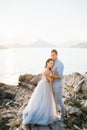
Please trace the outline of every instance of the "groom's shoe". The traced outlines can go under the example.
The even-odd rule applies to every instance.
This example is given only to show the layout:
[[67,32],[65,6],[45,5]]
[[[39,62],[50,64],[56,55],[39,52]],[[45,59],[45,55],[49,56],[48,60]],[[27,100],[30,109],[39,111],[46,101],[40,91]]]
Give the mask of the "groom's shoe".
[[58,122],[59,121],[63,122],[65,118],[64,116],[60,116],[62,117],[58,118]]
[[67,117],[67,113],[65,109],[65,114],[63,114],[57,119],[62,122],[63,122],[66,117]]
[[66,115],[60,115],[62,116],[58,117],[58,120],[62,122],[64,121],[64,119],[68,116]]

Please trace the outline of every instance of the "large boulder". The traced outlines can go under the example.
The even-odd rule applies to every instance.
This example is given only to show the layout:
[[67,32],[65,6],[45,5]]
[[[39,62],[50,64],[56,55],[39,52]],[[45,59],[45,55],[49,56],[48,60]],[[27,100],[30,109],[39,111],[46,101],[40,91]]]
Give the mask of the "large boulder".
[[41,74],[37,74],[39,75],[33,77],[30,81],[30,84],[34,85],[35,87],[41,79]]
[[30,85],[36,86],[40,80],[41,78],[41,74],[36,75],[28,74],[23,74],[25,75],[20,75],[19,78],[19,84],[23,84],[22,85],[24,84],[27,85],[32,84]]
[[18,80],[21,82],[31,83],[30,82],[30,80],[36,75],[28,74],[23,74],[25,75],[20,75]]
[[64,83],[65,84],[68,86],[73,87],[76,85],[74,84],[77,84],[79,79],[81,76],[81,74],[76,72],[77,73],[75,73],[68,75],[64,76],[64,81],[63,79]]
[[86,92],[85,91],[87,92],[87,77],[85,78],[84,79],[82,85],[82,91]]
[[68,89],[66,88],[69,87],[73,88],[74,93],[75,92],[79,92],[80,90],[85,91],[87,91],[87,74],[83,75],[82,75],[79,73],[72,73],[74,74],[64,76],[63,80],[64,86],[64,88]]

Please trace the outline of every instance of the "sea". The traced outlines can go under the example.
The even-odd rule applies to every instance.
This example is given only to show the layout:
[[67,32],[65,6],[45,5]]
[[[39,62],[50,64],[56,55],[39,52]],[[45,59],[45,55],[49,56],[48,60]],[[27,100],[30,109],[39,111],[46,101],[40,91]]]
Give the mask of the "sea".
[[0,82],[8,84],[12,84],[14,85],[18,84],[18,80],[20,75],[27,74],[32,74],[36,75],[42,72],[43,69],[45,65],[45,61],[49,58],[50,58],[50,53],[52,49],[56,49],[58,52],[58,57],[64,64],[64,75],[73,74],[71,73],[77,72],[81,74],[85,74],[86,71],[87,73],[87,49],[85,48],[11,48],[7,49],[0,49]]

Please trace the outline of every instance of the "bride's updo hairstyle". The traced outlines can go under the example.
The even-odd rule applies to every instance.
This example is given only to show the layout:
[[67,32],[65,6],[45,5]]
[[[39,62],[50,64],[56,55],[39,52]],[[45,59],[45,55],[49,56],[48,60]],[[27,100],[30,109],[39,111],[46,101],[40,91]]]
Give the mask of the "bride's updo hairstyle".
[[48,60],[47,58],[45,65],[45,69],[47,67],[47,63],[50,63],[48,62],[53,61],[52,57],[51,59],[50,57]]

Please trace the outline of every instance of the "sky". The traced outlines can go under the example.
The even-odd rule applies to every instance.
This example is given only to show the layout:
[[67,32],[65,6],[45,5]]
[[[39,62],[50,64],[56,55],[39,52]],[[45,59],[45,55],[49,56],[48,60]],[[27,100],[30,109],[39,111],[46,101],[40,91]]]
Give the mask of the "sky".
[[8,43],[12,44],[15,43],[30,44],[34,42],[39,40],[43,40],[49,42],[49,43],[58,44],[66,42],[67,43],[70,41],[77,41],[75,40],[87,41],[87,0],[0,0],[0,44],[4,44]]

